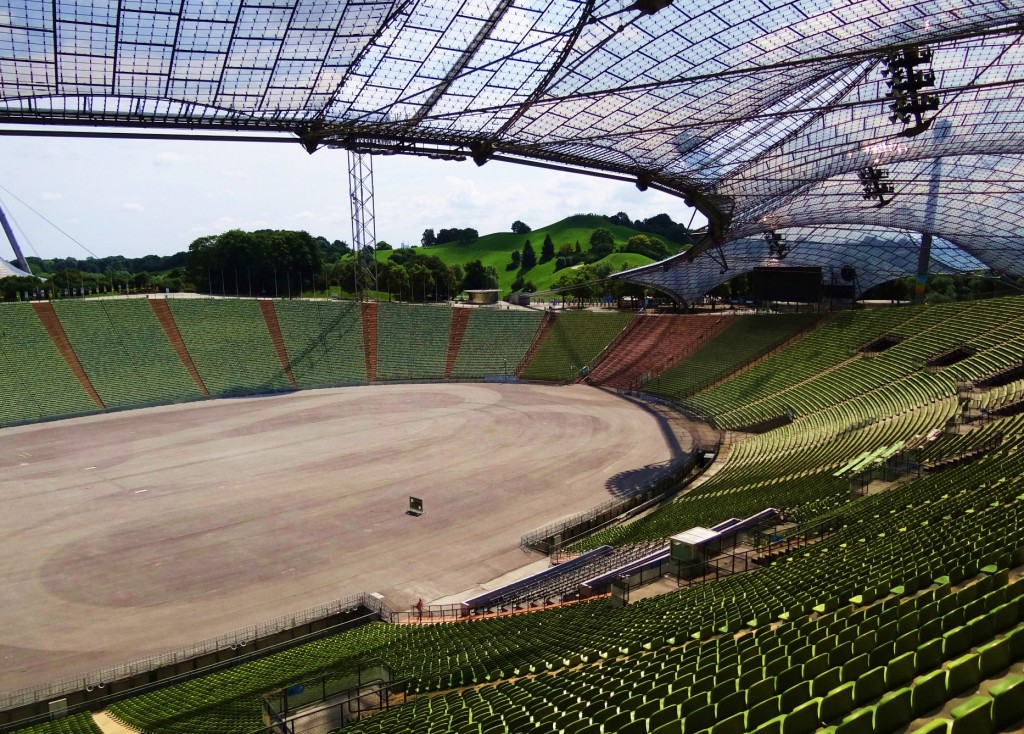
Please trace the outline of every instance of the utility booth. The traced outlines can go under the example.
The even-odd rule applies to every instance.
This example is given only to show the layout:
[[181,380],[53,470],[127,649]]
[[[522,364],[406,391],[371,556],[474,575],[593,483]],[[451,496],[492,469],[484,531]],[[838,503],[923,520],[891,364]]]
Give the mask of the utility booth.
[[479,289],[475,290],[466,290],[467,298],[468,303],[472,305],[494,305],[498,303],[498,297],[499,293],[497,289]]
[[722,547],[722,533],[712,529],[698,526],[671,537],[670,542],[670,555],[677,565],[679,576],[683,578],[691,578],[704,574],[708,560],[720,554]]
[[763,544],[759,539],[774,537],[781,513],[775,508],[767,508],[744,519],[730,518],[709,528],[699,526],[670,537],[670,556],[675,565],[680,584],[707,575],[719,576],[750,570],[751,564],[756,566]]

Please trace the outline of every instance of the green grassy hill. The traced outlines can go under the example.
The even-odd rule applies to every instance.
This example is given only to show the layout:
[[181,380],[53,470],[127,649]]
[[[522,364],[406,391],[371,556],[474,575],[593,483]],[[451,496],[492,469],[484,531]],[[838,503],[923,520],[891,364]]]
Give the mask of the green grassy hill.
[[[519,270],[507,270],[513,250],[521,250],[528,239],[539,258],[545,236],[550,234],[555,246],[556,254],[563,242],[574,246],[578,242],[584,251],[589,250],[589,239],[595,229],[604,228],[610,231],[617,247],[625,244],[631,236],[640,234],[664,242],[673,253],[681,248],[657,235],[641,232],[633,228],[613,224],[605,217],[598,215],[574,215],[556,223],[532,231],[524,235],[505,232],[485,235],[473,242],[464,244],[452,243],[422,248],[421,252],[438,257],[448,265],[463,264],[479,259],[486,266],[493,266],[499,273],[499,288],[502,293],[509,292]],[[530,281],[540,290],[546,289],[564,273],[555,271],[554,259],[523,272],[525,280]],[[627,267],[638,267],[654,261],[640,254],[616,252],[598,262],[609,262],[616,272]],[[380,262],[391,256],[389,250],[376,253]]]

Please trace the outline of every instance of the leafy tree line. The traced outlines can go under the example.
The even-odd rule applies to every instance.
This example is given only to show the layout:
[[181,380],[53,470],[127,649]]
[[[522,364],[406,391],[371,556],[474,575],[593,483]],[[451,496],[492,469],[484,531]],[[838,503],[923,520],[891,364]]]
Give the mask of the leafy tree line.
[[345,246],[334,248],[324,248],[322,243],[304,231],[260,230],[253,232],[232,230],[222,234],[198,238],[189,245],[187,268],[188,279],[198,292],[218,294],[272,296],[303,292],[306,277],[312,281],[318,274],[323,274],[326,264],[342,257],[349,248]]
[[665,259],[673,253],[663,241],[644,235],[635,235],[617,249],[612,233],[607,228],[598,228],[592,232],[588,242],[588,249],[584,250],[578,241],[574,243],[563,242],[557,249],[550,235],[546,235],[540,250],[539,259],[530,239],[526,240],[521,250],[513,250],[506,269],[510,271],[518,270],[523,273],[540,264],[555,260],[555,271],[580,265],[594,263],[617,251],[638,254],[656,260]]
[[646,219],[631,220],[626,212],[620,212],[608,218],[611,223],[623,226],[631,227],[642,232],[658,235],[678,245],[684,245],[693,244],[694,238],[685,225],[674,222],[668,214],[662,213]]
[[[613,281],[607,280],[614,272],[612,265],[604,261],[603,263],[587,264],[567,271],[554,282],[552,287],[559,291],[563,301],[575,301],[581,305],[586,302],[609,296],[615,299],[628,296],[643,298],[646,289],[641,285],[617,280]],[[630,265],[627,261],[622,269],[629,269]]]
[[[267,230],[248,234],[237,230],[216,236],[199,238],[185,251],[166,256],[154,255],[132,258],[117,255],[101,258],[26,258],[35,277],[7,278],[0,280],[0,293],[4,299],[71,297],[125,293],[195,290],[201,292],[254,295],[271,294],[272,272],[278,270],[278,293],[283,294],[289,286],[299,293],[301,286],[300,273],[310,274],[319,271],[321,264],[337,261],[351,251],[343,241],[311,236],[304,232],[280,232]],[[289,270],[295,270],[288,285]]]
[[[249,232],[234,230],[222,234],[202,237],[191,243],[187,251],[165,256],[84,258],[27,258],[36,278],[7,278],[0,282],[0,291],[7,300],[24,297],[58,297],[130,292],[191,290],[213,294],[287,296],[337,285],[342,292],[353,292],[358,259],[345,242],[294,231],[264,230]],[[498,288],[498,272],[478,261],[449,267],[437,259],[411,249],[394,250],[392,256],[381,265],[381,292],[392,282],[391,294],[404,300],[425,300],[454,295],[461,289]],[[614,241],[607,229],[597,229],[584,249],[579,242],[556,244],[549,233],[536,246],[526,239],[522,248],[514,252],[507,269],[517,271],[515,290],[535,290],[527,275],[534,266],[555,260],[557,270],[594,262],[616,250]],[[425,246],[472,242],[480,236],[474,228],[426,229],[421,240]],[[618,249],[658,259],[669,254],[666,245],[654,238],[633,238]],[[655,229],[674,225],[666,214],[643,221]],[[518,219],[510,227],[515,234],[528,235],[533,229]],[[388,243],[378,242],[374,251],[393,250]],[[374,257],[373,249],[359,257]],[[629,220],[620,212],[619,220]]]
[[454,242],[462,244],[470,243],[475,241],[479,238],[479,234],[477,230],[472,228],[442,228],[435,233],[434,229],[428,228],[424,232],[421,238],[421,246],[428,247],[446,244]]
[[[1019,295],[1024,286],[1024,278],[995,277],[986,273],[959,273],[955,274],[929,274],[925,289],[925,303],[939,303],[977,299],[999,295]],[[916,280],[914,276],[906,276],[875,286],[864,293],[863,298],[867,300],[884,300],[907,301],[913,299]]]
[[98,274],[106,274],[114,272],[125,272],[131,274],[145,272],[156,273],[186,266],[187,252],[179,252],[172,255],[148,255],[137,258],[128,258],[118,255],[99,258],[93,257],[78,259],[72,257],[44,259],[32,256],[26,258],[33,274],[42,275],[56,273],[63,270],[76,270],[83,273]]
[[11,277],[0,279],[0,297],[7,301],[47,298],[66,298],[96,295],[171,291],[177,292],[186,288],[184,268],[174,268],[157,276],[145,270],[135,273],[111,269],[103,273],[84,271],[74,267],[65,267],[55,272],[42,272],[36,276]]

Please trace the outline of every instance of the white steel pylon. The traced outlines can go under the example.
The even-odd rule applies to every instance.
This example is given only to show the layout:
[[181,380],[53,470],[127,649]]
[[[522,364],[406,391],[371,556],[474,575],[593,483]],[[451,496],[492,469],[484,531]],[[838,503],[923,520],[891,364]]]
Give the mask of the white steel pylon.
[[373,192],[373,179],[372,156],[366,153],[360,153],[349,150],[348,155],[349,181],[352,230],[352,248],[356,255],[355,278],[354,284],[357,297],[362,298],[367,290],[377,291],[377,262],[375,254],[376,243]]
[[0,206],[0,225],[5,233],[13,249],[19,268],[28,273],[32,273],[29,267],[1,204]]

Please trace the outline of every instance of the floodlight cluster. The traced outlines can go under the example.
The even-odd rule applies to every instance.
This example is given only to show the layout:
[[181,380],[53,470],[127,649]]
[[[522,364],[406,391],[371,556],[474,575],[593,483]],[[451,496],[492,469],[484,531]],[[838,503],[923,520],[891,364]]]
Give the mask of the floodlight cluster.
[[[704,213],[710,224],[708,243],[724,251],[756,239],[765,258],[764,232],[783,232],[792,257],[812,248],[837,257],[829,231],[854,250],[855,232],[888,239],[893,247],[911,246],[911,232],[928,232],[968,254],[965,260],[1016,275],[1024,274],[1020,142],[1024,120],[1024,0],[724,0],[716,4],[660,0],[10,0],[0,7],[0,126],[49,123],[272,132],[292,135],[310,151],[327,146],[473,160],[515,160],[601,173],[679,195]],[[702,256],[671,265],[679,297],[693,298],[703,280],[683,276]],[[878,272],[890,269],[892,258],[879,262]]]

